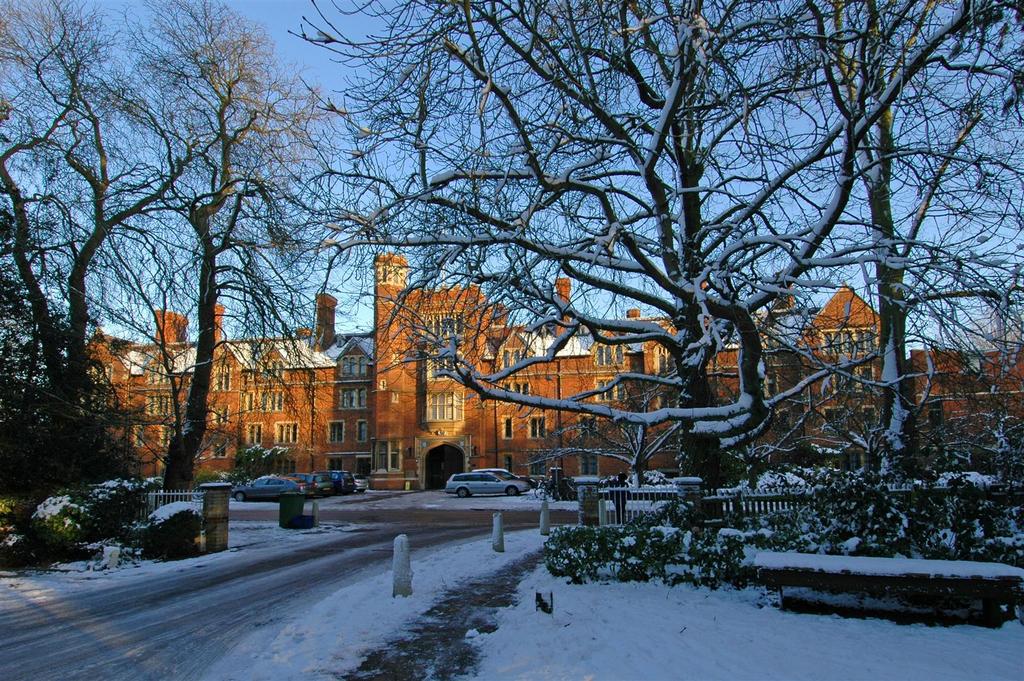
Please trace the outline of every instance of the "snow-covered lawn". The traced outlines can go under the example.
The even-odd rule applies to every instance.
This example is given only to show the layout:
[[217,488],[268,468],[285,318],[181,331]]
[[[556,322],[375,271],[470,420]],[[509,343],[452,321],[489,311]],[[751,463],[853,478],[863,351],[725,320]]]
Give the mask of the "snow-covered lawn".
[[[488,679],[824,679],[1020,679],[1024,664],[1024,626],[1012,621],[996,631],[968,625],[950,626],[902,625],[879,619],[858,619],[782,612],[767,604],[760,589],[710,591],[705,589],[633,583],[569,585],[540,568],[527,575],[520,585],[518,605],[498,611],[496,632],[468,634],[482,657],[471,678]],[[278,630],[253,632],[208,673],[208,679],[336,678],[354,670],[366,654],[403,637],[403,632],[447,590],[500,568],[542,546],[542,538],[534,531],[507,534],[505,554],[492,553],[488,539],[426,552],[413,549],[414,593],[410,598],[391,598],[391,573],[387,570],[346,587]],[[554,614],[547,615],[535,609],[535,592],[554,593]]]
[[[496,632],[478,635],[474,642],[484,654],[476,679],[657,679],[796,680],[913,679],[930,680],[1021,679],[1024,672],[1024,626],[1013,620],[997,631],[969,625],[949,626],[903,625],[880,619],[859,619],[785,612],[765,603],[761,589],[713,591],[683,586],[672,588],[645,583],[567,585],[541,568],[521,582],[519,605],[499,612]],[[549,617],[535,610],[533,594],[554,592],[555,611]],[[490,651],[511,651],[515,654],[495,654]]]
[[413,594],[409,597],[392,598],[392,573],[389,567],[379,573],[345,587],[276,631],[257,630],[209,670],[205,678],[211,681],[252,679],[333,678],[357,667],[367,653],[401,636],[406,625],[428,610],[442,592],[464,580],[496,570],[526,553],[541,549],[543,539],[535,530],[528,533],[509,533],[505,539],[506,553],[493,553],[489,540],[469,542],[423,551],[412,545]]

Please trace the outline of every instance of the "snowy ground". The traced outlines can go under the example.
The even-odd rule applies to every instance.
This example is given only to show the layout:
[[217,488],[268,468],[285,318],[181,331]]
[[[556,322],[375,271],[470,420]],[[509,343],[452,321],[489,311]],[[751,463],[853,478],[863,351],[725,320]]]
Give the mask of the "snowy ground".
[[[527,575],[519,587],[519,604],[497,612],[497,630],[487,634],[469,630],[467,637],[480,653],[480,667],[466,678],[493,679],[825,679],[1020,679],[1024,664],[1024,626],[1012,621],[996,631],[969,625],[950,626],[903,625],[880,619],[856,619],[784,612],[767,605],[760,589],[716,591],[649,584],[596,584],[573,586],[551,577],[542,567]],[[507,534],[505,554],[492,553],[489,540],[471,542],[431,552],[413,553],[414,595],[392,600],[390,571],[350,584],[299,618],[274,631],[258,631],[241,643],[207,674],[208,679],[334,678],[352,672],[366,654],[397,640],[448,589],[498,569],[541,548],[541,536],[533,531]],[[535,592],[554,595],[554,614],[547,615],[535,609]]]
[[355,529],[351,525],[336,523],[322,523],[320,527],[307,530],[289,530],[280,528],[276,522],[232,521],[229,528],[229,551],[176,561],[126,560],[116,569],[98,569],[97,561],[83,561],[59,565],[47,570],[0,571],[0,607],[4,603],[5,593],[62,592],[106,585],[118,580],[148,579],[163,573],[186,571],[235,560],[242,554],[247,556],[257,553],[278,553],[300,544],[319,541]]

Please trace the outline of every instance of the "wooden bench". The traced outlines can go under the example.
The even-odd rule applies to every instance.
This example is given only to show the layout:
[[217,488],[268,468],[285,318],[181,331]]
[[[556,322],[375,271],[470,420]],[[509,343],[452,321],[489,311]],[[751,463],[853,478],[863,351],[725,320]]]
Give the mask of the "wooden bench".
[[998,626],[1003,619],[1000,610],[1001,604],[1009,604],[1012,611],[1017,606],[1017,616],[1024,620],[1024,570],[998,563],[912,559],[838,556],[792,553],[760,552],[754,560],[760,582],[768,587],[779,591],[781,608],[786,608],[785,587],[796,587],[891,596],[915,594],[930,596],[982,600],[984,621],[990,626]]

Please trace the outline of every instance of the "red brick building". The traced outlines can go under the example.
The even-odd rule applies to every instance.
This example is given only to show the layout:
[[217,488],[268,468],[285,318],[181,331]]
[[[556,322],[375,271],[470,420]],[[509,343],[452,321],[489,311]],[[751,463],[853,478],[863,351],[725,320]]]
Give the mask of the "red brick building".
[[[477,287],[405,291],[409,266],[402,256],[382,255],[375,260],[374,324],[371,332],[339,334],[335,332],[335,298],[322,293],[316,300],[316,327],[293,338],[221,339],[217,346],[208,436],[200,467],[217,470],[230,469],[236,452],[253,445],[286,448],[288,465],[300,471],[341,468],[371,475],[375,489],[440,488],[450,474],[479,467],[496,467],[540,475],[554,462],[539,460],[561,444],[573,415],[479,398],[450,379],[437,376],[438,362],[424,358],[424,339],[463,338],[458,352],[486,371],[499,369],[548,347],[552,337],[508,324],[506,311],[488,302]],[[826,445],[851,442],[877,418],[877,402],[860,380],[879,379],[879,361],[864,358],[875,349],[878,317],[866,302],[845,286],[820,310],[799,308],[787,299],[765,314],[766,393],[793,392],[776,407],[773,427],[766,440],[812,439]],[[132,344],[104,338],[110,378],[139,415],[130,426],[145,473],[156,473],[178,410],[184,401],[195,349],[187,342],[187,319],[170,311],[157,313],[153,344]],[[511,386],[516,392],[560,398],[603,387],[625,370],[657,373],[668,369],[666,356],[653,347],[600,345],[575,339],[559,351],[554,360],[517,372]],[[582,455],[558,460],[568,474],[611,475],[625,467],[612,459]],[[716,358],[712,373],[715,390],[724,397],[735,390],[735,350],[725,350]],[[807,382],[809,375],[837,362],[848,366],[844,374]],[[651,461],[651,467],[671,470],[678,467],[672,450]],[[865,464],[864,446],[847,452],[847,464]],[[617,388],[591,398],[613,400],[625,397]],[[567,300],[571,292],[569,280],[559,279],[557,289]],[[641,311],[631,309],[626,316],[638,318]]]

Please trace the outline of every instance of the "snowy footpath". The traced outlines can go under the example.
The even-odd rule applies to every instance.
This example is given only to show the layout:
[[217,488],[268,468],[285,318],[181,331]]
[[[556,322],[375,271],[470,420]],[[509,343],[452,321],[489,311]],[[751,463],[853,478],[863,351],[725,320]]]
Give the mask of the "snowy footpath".
[[[390,569],[349,585],[273,631],[257,631],[241,641],[207,673],[206,679],[297,679],[362,678],[368,660],[409,640],[411,632],[424,637],[432,627],[445,627],[445,635],[458,637],[471,654],[454,657],[453,667],[418,670],[411,660],[408,678],[527,679],[729,679],[843,679],[1021,679],[1024,675],[1024,626],[1012,621],[995,630],[966,625],[950,626],[904,625],[882,620],[782,612],[767,604],[760,589],[718,591],[637,583],[570,585],[534,565],[544,539],[534,531],[507,534],[505,553],[494,553],[487,538],[427,551],[412,549],[414,594],[408,598],[392,598]],[[517,566],[529,565],[524,574],[516,573],[506,605],[486,608],[485,627],[473,627],[474,617],[466,617],[460,626],[437,616],[438,602],[458,603],[461,593],[471,605],[476,591],[491,575],[498,584]],[[553,612],[549,615],[535,608],[535,594],[553,594]]]

